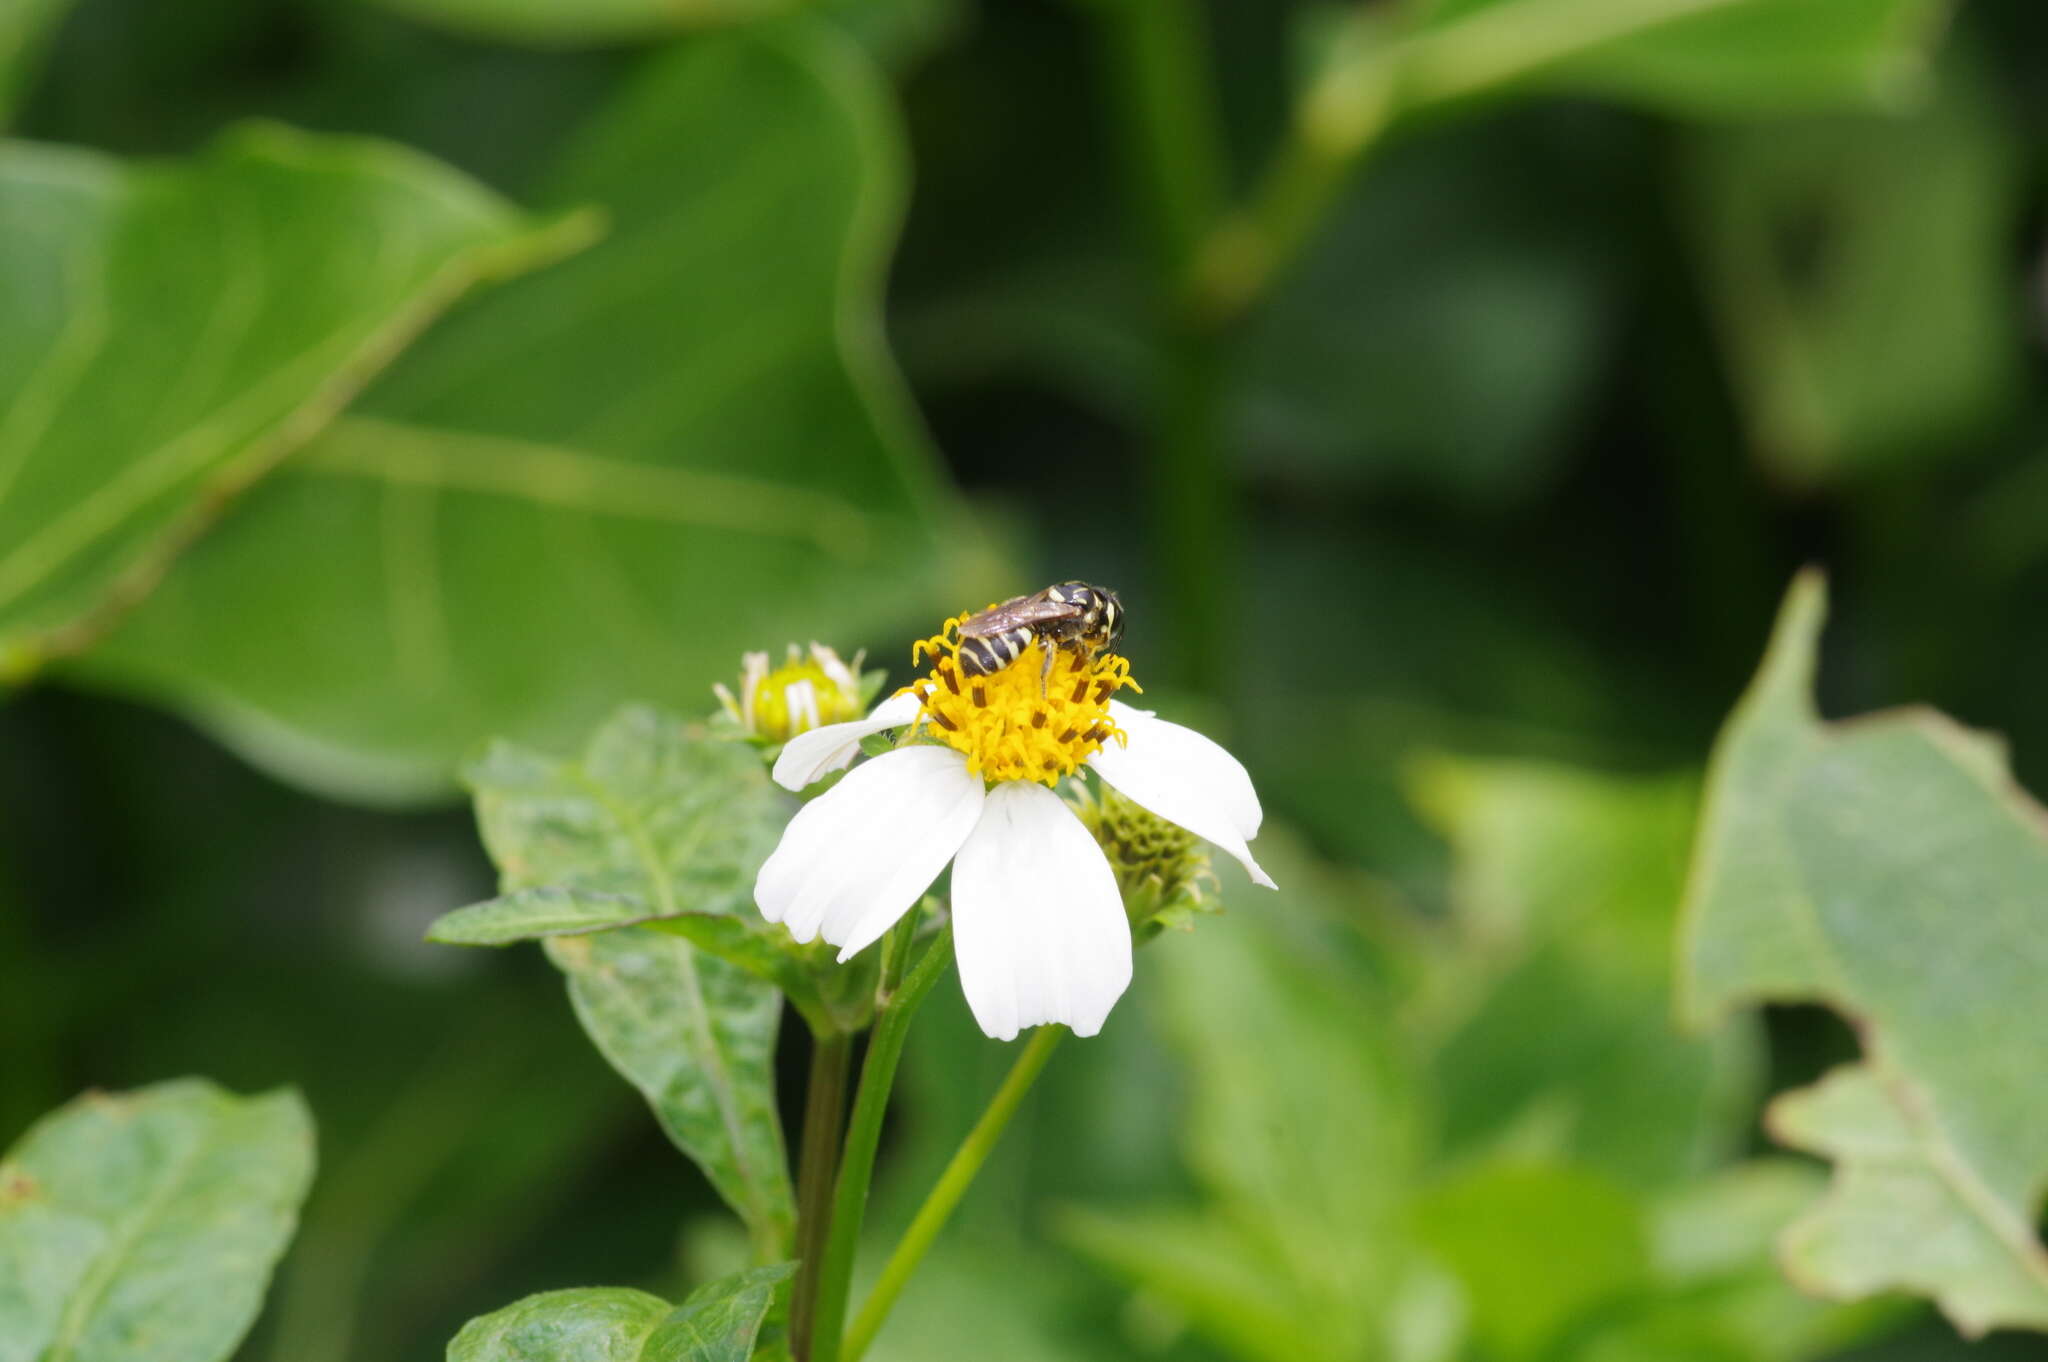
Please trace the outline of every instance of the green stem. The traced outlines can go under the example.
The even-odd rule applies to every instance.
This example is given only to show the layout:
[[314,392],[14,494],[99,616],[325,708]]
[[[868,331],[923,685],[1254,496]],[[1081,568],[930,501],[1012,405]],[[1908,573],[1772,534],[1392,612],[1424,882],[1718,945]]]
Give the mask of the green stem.
[[[829,1237],[822,1260],[816,1309],[810,1335],[809,1362],[837,1362],[854,1261],[887,1104],[905,1040],[915,1012],[952,960],[951,927],[942,932],[902,979],[900,986],[886,993],[871,1034],[849,1122],[834,1195]],[[893,953],[899,963],[908,956],[907,940]]]
[[955,1209],[1066,1032],[1064,1027],[1049,1024],[1038,1029],[1019,1055],[989,1105],[956,1152],[889,1258],[874,1288],[848,1332],[843,1355],[844,1362],[859,1362],[910,1278]]
[[1175,677],[1187,684],[1213,689],[1222,658],[1221,620],[1229,618],[1235,519],[1222,435],[1220,338],[1186,307],[1185,281],[1225,205],[1225,157],[1202,14],[1198,0],[1101,0],[1095,5],[1103,64],[1154,281],[1156,315],[1152,321],[1167,368],[1148,423],[1150,532]]
[[1489,6],[1455,21],[1402,36],[1364,27],[1297,101],[1286,139],[1246,203],[1218,225],[1196,251],[1185,285],[1193,311],[1220,327],[1248,310],[1311,239],[1352,170],[1381,140],[1399,117],[1490,93],[1612,43],[1750,1],[1745,0],[1548,0],[1540,4]]
[[814,1327],[824,1254],[831,1224],[831,1203],[844,1117],[853,1038],[844,1032],[832,1031],[814,1035],[798,1175],[798,1270],[791,1297],[791,1337],[797,1362],[807,1362]]

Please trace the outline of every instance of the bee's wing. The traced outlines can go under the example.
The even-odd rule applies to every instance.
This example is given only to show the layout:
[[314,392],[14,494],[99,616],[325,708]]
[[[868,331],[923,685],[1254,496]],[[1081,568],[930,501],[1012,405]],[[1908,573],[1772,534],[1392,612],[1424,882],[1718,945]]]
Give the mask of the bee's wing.
[[962,638],[985,637],[1000,634],[1021,626],[1077,617],[1082,613],[1082,608],[1073,602],[1055,602],[1040,596],[1015,598],[969,618],[959,626]]

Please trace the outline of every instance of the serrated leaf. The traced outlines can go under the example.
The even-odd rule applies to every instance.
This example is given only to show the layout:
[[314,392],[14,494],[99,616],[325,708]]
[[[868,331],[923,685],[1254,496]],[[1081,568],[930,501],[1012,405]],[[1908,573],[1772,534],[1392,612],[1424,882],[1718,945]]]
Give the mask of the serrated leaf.
[[589,221],[569,219],[543,228],[458,174],[394,146],[250,124],[185,163],[128,165],[93,153],[18,142],[0,146],[0,367],[0,672],[20,672],[91,642],[127,604],[149,591],[173,557],[230,497],[311,436],[434,317],[480,280],[533,267],[588,237]]
[[1842,1298],[1898,1287],[1930,1296],[1966,1332],[2006,1326],[2048,1329],[2048,1254],[2033,1228],[2048,1175],[2048,1090],[2033,1078],[2048,1047],[2048,1010],[2039,1005],[2048,968],[2048,817],[2011,782],[2000,747],[1930,711],[1902,711],[1835,725],[1820,720],[1811,694],[1826,591],[1816,575],[1795,582],[1760,672],[1718,742],[1681,939],[1685,1013],[1698,1024],[1759,1001],[1814,999],[1844,1012],[1865,1040],[1863,1062],[1777,1104],[1772,1123],[1783,1138],[1836,1160],[1833,1190],[1787,1234],[1785,1268],[1804,1287]]
[[273,1265],[290,1237],[314,1168],[311,1119],[297,1093],[286,1091],[239,1099],[201,1080],[179,1080],[119,1095],[87,1094],[36,1124],[0,1163],[0,1358],[8,1362],[219,1362],[229,1356],[254,1321]]
[[877,302],[900,195],[900,140],[877,75],[846,42],[813,23],[780,24],[701,37],[659,58],[571,142],[547,198],[605,206],[614,225],[603,243],[573,261],[483,299],[439,328],[338,426],[251,497],[93,659],[97,675],[186,704],[256,758],[302,781],[358,797],[413,799],[443,792],[461,754],[490,734],[557,747],[574,740],[621,700],[644,698],[697,708],[745,650],[825,635],[858,637],[930,612],[948,580],[936,527],[951,508],[883,350]]
[[564,761],[503,742],[492,744],[464,773],[476,798],[481,832],[510,892],[547,891],[591,905],[607,901],[648,905],[656,915],[752,913],[752,881],[786,823],[785,797],[769,778],[757,754],[747,745],[711,737],[699,727],[645,706],[628,706],[596,730],[577,761]]
[[[510,893],[549,887],[564,896],[593,895],[648,904],[658,916],[750,913],[753,877],[780,834],[783,802],[751,747],[707,736],[678,721],[637,706],[623,711],[593,737],[580,760],[562,762],[500,742],[467,770],[485,841]],[[550,936],[547,954],[566,973],[579,1020],[609,1061],[645,1095],[670,1138],[695,1161],[748,1225],[764,1258],[785,1256],[795,1215],[775,1102],[773,1060],[781,1001],[775,987],[675,936],[642,927],[623,927],[586,936]]]
[[1603,95],[1682,113],[1711,115],[1767,113],[1845,103],[1895,102],[1913,94],[1929,40],[1948,7],[1943,0],[1436,0],[1416,6],[1419,30],[1448,32],[1454,37],[1431,48],[1419,75],[1462,83],[1495,63],[1528,69],[1528,85]]
[[705,1284],[677,1307],[647,1292],[622,1288],[581,1288],[540,1293],[468,1322],[448,1347],[447,1362],[746,1362],[779,1285],[790,1276],[791,1265],[783,1264],[751,1270]]
[[1602,1331],[1589,1356],[1619,1361],[1656,1355],[1643,1346],[1645,1329],[1661,1333],[1677,1331],[1718,1340],[1744,1362],[1797,1362],[1805,1358],[1832,1357],[1914,1311],[1897,1297],[1851,1305],[1819,1301],[1789,1285],[1772,1263],[1771,1250],[1789,1224],[1808,1207],[1825,1185],[1825,1174],[1812,1164],[1787,1158],[1762,1158],[1728,1166],[1670,1191],[1652,1207],[1653,1259],[1662,1288],[1635,1320],[1619,1320],[1615,1329]]

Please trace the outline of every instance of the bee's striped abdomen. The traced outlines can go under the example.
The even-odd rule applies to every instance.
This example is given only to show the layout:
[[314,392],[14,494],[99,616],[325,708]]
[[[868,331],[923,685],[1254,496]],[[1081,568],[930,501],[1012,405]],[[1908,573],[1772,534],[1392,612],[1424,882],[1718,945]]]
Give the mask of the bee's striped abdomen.
[[961,644],[958,655],[962,673],[969,676],[990,675],[1000,671],[1017,659],[1034,640],[1034,630],[1028,624],[996,634],[966,639]]

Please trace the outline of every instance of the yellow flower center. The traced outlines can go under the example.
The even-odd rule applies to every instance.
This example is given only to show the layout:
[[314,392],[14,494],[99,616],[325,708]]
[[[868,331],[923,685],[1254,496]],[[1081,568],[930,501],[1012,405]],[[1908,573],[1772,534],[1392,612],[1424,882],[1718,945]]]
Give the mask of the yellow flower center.
[[1125,686],[1142,694],[1122,656],[1105,653],[1089,658],[1070,648],[1052,647],[1050,671],[1046,667],[1047,645],[1034,639],[1007,667],[988,675],[969,675],[960,667],[958,626],[962,617],[947,620],[940,634],[913,646],[913,663],[929,653],[933,660],[932,672],[904,689],[918,696],[927,733],[966,755],[969,770],[990,782],[1028,780],[1053,785],[1108,742],[1125,740],[1106,708],[1110,697]]
[[860,696],[831,676],[817,661],[792,661],[767,673],[752,696],[756,731],[779,740],[818,726],[861,718]]

